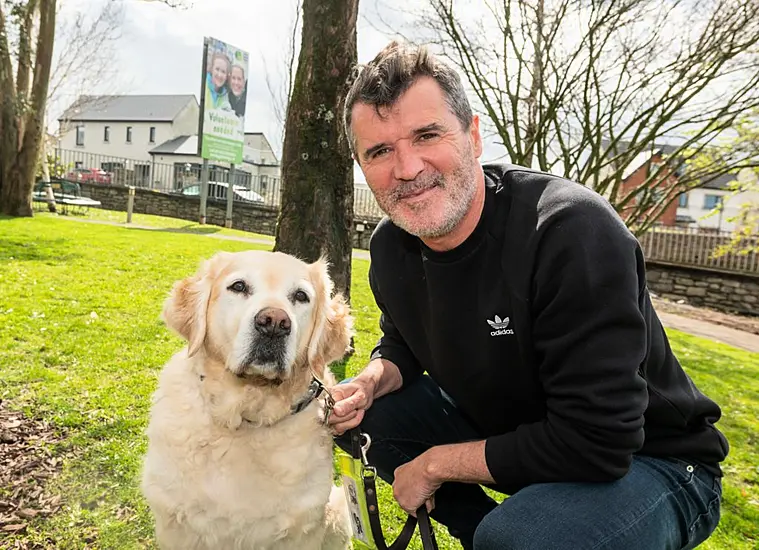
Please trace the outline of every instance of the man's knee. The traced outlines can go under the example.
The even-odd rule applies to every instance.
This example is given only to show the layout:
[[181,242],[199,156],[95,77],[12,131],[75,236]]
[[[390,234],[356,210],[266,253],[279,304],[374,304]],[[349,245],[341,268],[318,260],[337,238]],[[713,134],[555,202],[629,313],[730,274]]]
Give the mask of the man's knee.
[[518,532],[520,527],[511,525],[504,516],[503,511],[497,508],[484,518],[476,528],[473,541],[474,550],[492,550],[523,549],[527,547],[521,545],[518,541],[522,538],[519,533],[514,531],[513,526]]

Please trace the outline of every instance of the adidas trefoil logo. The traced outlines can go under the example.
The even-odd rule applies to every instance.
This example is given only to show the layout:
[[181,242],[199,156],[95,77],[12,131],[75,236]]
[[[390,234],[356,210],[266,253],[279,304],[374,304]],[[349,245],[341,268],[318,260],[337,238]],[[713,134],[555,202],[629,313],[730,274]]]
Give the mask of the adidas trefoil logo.
[[487,322],[494,330],[490,332],[491,336],[506,335],[513,335],[514,333],[513,329],[507,329],[510,321],[509,316],[502,319],[496,314],[493,320],[487,320]]

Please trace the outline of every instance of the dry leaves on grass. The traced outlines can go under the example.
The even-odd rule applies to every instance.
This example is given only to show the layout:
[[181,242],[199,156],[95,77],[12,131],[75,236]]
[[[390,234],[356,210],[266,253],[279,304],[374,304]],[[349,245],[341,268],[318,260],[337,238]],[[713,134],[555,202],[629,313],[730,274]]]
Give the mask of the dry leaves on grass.
[[61,435],[46,422],[27,418],[22,413],[9,410],[0,399],[0,539],[3,535],[23,533],[30,520],[51,515],[57,511],[61,504],[61,495],[47,492],[46,487],[49,480],[60,471],[62,458],[52,454],[52,446],[62,440]]

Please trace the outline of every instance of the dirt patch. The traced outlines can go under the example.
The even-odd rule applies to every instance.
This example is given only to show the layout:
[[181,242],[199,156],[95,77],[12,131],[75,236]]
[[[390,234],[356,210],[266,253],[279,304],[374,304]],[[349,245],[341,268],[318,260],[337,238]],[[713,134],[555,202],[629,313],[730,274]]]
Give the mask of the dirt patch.
[[652,296],[653,303],[656,310],[720,325],[754,334],[759,335],[759,317],[755,317],[730,314],[707,308],[691,306],[685,303],[674,302],[657,297]]
[[[55,454],[55,446],[64,439],[62,432],[52,427],[47,422],[29,418],[18,412],[9,410],[6,403],[0,400],[0,539],[10,535],[23,535],[30,521],[46,517],[55,513],[61,507],[61,494],[50,494],[46,488],[50,479],[59,473],[64,458]],[[25,549],[33,548],[18,540],[11,548]]]

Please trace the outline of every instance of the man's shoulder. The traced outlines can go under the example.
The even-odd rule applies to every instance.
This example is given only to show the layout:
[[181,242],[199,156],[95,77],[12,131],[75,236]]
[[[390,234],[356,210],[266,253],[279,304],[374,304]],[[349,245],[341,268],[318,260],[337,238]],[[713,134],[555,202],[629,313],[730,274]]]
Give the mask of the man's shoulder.
[[509,189],[507,194],[512,202],[512,215],[530,216],[536,229],[549,222],[568,216],[588,216],[621,222],[609,201],[596,192],[581,184],[563,177],[511,164],[483,165],[483,169],[491,181],[498,187]]

